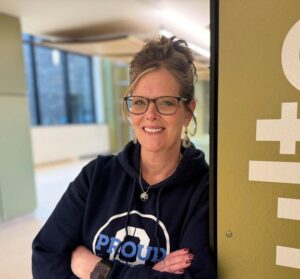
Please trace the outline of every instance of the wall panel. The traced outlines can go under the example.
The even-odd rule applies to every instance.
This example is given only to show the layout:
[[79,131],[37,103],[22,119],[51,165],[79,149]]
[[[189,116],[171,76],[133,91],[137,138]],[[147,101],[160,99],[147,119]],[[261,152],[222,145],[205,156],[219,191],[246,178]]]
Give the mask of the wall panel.
[[[283,1],[279,0],[265,1],[251,1],[230,0],[219,2],[219,48],[218,131],[218,246],[219,278],[242,279],[273,278],[292,279],[300,278],[300,261],[295,265],[295,259],[300,259],[300,221],[277,217],[280,198],[300,201],[300,189],[299,165],[300,157],[300,91],[291,84],[284,73],[281,60],[283,44],[289,31],[300,19],[300,6],[298,0]],[[300,46],[300,31],[293,43],[298,52],[292,68],[300,80],[300,67],[299,54]],[[291,203],[288,210],[296,210],[298,207]]]
[[29,116],[27,98],[25,94],[25,82],[22,51],[21,31],[19,21],[17,18],[12,17],[0,14],[0,94],[0,220],[4,220],[16,216],[32,211],[36,205],[33,171],[31,149]]

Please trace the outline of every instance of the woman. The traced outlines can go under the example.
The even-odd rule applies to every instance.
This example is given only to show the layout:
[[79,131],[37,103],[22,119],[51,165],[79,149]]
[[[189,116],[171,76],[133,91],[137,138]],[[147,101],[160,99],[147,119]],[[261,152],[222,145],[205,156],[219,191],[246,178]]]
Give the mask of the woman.
[[[196,122],[193,112],[195,108],[194,91],[195,69],[191,52],[185,41],[162,37],[160,40],[149,42],[134,58],[130,66],[130,79],[131,83],[124,99],[123,107],[132,125],[136,138],[131,142],[117,156],[100,156],[86,166],[65,193],[52,214],[33,242],[33,278],[114,278],[119,279],[150,278],[215,278],[208,242],[208,167],[202,152],[194,148],[188,138],[187,127],[192,118]],[[183,129],[185,135],[182,141],[181,136]]]

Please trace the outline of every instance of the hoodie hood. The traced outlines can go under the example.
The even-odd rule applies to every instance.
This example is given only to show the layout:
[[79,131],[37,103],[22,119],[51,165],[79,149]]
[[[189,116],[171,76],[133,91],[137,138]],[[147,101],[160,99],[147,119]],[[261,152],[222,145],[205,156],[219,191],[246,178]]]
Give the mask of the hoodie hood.
[[[205,156],[202,151],[197,149],[193,146],[186,148],[181,147],[181,153],[183,156],[177,168],[173,174],[165,180],[154,185],[150,188],[156,188],[165,187],[168,185],[180,184],[184,185],[187,181],[195,179],[198,175],[199,178],[203,176],[203,172],[204,173],[208,171],[208,165],[205,160]],[[131,141],[125,147],[117,156],[120,163],[124,169],[126,173],[134,179],[138,180],[139,175],[141,146],[139,143],[135,144]]]

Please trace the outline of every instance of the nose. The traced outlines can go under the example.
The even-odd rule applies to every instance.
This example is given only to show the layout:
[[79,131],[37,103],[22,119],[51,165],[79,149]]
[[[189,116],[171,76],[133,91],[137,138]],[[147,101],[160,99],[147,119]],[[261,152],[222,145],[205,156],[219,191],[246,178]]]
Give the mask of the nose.
[[153,101],[152,100],[149,104],[149,106],[145,114],[145,118],[151,120],[157,119],[159,116],[159,114],[157,110]]

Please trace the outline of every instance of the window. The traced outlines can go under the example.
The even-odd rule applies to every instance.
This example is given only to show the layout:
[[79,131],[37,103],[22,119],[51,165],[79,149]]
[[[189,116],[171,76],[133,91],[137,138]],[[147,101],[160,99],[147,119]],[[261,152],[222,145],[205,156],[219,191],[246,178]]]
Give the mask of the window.
[[29,102],[30,116],[32,125],[37,125],[38,121],[37,120],[36,98],[35,93],[35,85],[33,76],[34,76],[32,64],[32,53],[30,45],[28,43],[24,43],[23,45],[24,61],[25,67],[25,71],[27,83],[27,93]]
[[91,78],[92,74],[91,71],[91,66],[89,58],[85,56],[73,54],[67,54],[67,62],[68,74],[69,90],[70,96],[69,94],[71,116],[70,114],[72,124],[73,123],[89,123],[94,122],[94,117],[92,97],[92,83]]
[[39,95],[40,119],[41,125],[65,124],[68,123],[67,110],[64,83],[64,74],[61,55],[59,51],[43,47],[35,46],[35,54],[37,86]]
[[91,57],[82,55],[75,54],[55,49],[37,45],[34,43],[40,42],[40,38],[33,37],[27,34],[23,34],[23,46],[29,105],[32,125],[54,125],[74,123],[95,123],[93,82],[92,79],[92,64]]

